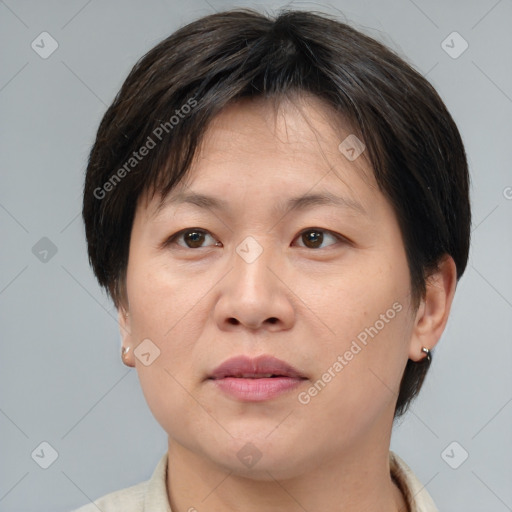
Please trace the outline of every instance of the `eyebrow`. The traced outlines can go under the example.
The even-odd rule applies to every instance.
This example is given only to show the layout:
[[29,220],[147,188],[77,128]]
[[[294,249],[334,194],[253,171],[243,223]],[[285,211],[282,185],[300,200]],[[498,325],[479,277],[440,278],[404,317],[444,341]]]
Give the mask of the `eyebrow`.
[[[353,210],[363,215],[369,215],[364,207],[358,202],[353,199],[335,195],[327,191],[320,192],[322,193],[307,194],[291,198],[287,201],[277,203],[272,209],[272,215],[280,215],[286,211],[295,211],[308,209],[317,206],[332,206],[343,209],[348,209]],[[169,206],[176,204],[191,204],[203,209],[210,211],[225,211],[229,210],[229,204],[226,200],[219,198],[198,193],[186,193],[182,192],[168,197],[161,201],[154,214],[155,217],[160,211]]]

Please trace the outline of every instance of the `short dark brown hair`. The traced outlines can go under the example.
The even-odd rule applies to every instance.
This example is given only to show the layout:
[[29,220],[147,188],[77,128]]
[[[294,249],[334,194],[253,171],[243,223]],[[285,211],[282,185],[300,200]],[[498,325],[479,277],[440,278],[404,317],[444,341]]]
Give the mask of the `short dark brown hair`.
[[[426,281],[446,253],[454,259],[459,280],[465,269],[469,253],[471,220],[468,167],[463,143],[455,123],[437,92],[423,76],[394,52],[374,39],[327,14],[283,9],[274,18],[251,9],[236,9],[206,16],[179,29],[148,52],[135,64],[101,122],[89,158],[83,194],[83,211],[90,263],[99,282],[109,293],[117,308],[124,303],[130,236],[137,202],[146,193],[160,192],[163,199],[186,174],[209,123],[225,106],[243,98],[256,97],[278,100],[302,93],[313,94],[332,108],[333,116],[341,116],[350,123],[352,131],[365,142],[368,158],[380,189],[394,209],[402,234],[410,272],[412,301],[416,310],[426,290]],[[395,417],[402,415],[421,388],[428,366],[409,360],[405,369],[395,410]]]

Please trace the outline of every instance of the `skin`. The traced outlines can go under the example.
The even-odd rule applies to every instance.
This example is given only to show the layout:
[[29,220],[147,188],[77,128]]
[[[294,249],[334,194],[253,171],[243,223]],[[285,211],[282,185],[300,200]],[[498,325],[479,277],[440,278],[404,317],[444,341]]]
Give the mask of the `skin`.
[[[154,416],[168,434],[168,495],[173,512],[185,512],[191,509],[228,512],[328,510],[347,511],[406,511],[404,499],[390,478],[389,450],[393,416],[401,378],[408,358],[419,362],[425,355],[420,348],[434,348],[445,328],[456,286],[456,269],[452,258],[447,256],[429,281],[425,297],[416,311],[411,307],[410,279],[403,241],[393,209],[379,190],[364,155],[350,162],[337,147],[351,132],[347,126],[333,126],[331,111],[315,96],[281,102],[278,112],[262,100],[244,100],[225,108],[210,126],[190,170],[188,183],[173,190],[195,191],[227,200],[229,209],[210,212],[189,204],[170,204],[155,216],[158,197],[138,203],[131,235],[125,297],[119,316],[124,347],[130,347],[125,363],[136,368],[145,397]],[[206,376],[227,358],[242,354],[252,357],[268,353],[293,365],[308,378],[298,388],[265,402],[242,402],[220,392]],[[299,403],[298,394],[308,390],[350,347],[353,340],[397,302],[403,307],[308,404]],[[361,203],[367,214],[324,204],[301,211],[270,212],[275,204],[294,196],[326,190]],[[133,352],[147,337],[161,350],[158,358],[146,367]],[[264,252],[249,264],[235,250],[248,235],[255,239]],[[249,442],[256,447],[261,457],[251,468],[241,463],[236,454]],[[182,236],[165,246],[165,240],[185,228],[200,228],[208,232],[197,244]],[[322,228],[323,240],[309,242],[304,229]],[[331,232],[346,237],[339,240]]]

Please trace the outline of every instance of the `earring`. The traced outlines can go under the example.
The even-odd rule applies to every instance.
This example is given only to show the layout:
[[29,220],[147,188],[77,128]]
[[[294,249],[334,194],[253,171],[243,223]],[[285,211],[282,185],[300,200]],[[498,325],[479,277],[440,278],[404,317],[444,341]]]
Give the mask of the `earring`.
[[426,353],[426,357],[422,360],[419,362],[427,362],[430,364],[432,359],[431,355],[431,351],[427,348],[426,347],[422,347],[422,352],[424,352]]
[[122,347],[121,356],[124,364],[126,364],[125,358],[128,353],[130,349],[130,347]]

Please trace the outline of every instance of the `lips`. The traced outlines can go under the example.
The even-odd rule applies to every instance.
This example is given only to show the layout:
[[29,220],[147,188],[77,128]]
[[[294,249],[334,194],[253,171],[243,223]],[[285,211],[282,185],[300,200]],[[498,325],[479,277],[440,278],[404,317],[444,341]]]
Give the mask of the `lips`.
[[239,356],[228,359],[219,366],[207,378],[215,380],[227,378],[235,378],[258,379],[268,378],[285,377],[296,379],[306,379],[299,371],[287,363],[272,356],[263,355],[256,358],[252,358],[245,356]]

